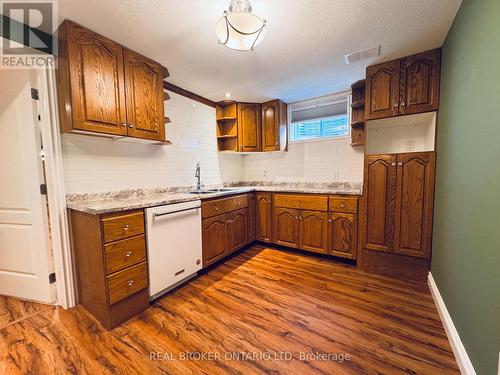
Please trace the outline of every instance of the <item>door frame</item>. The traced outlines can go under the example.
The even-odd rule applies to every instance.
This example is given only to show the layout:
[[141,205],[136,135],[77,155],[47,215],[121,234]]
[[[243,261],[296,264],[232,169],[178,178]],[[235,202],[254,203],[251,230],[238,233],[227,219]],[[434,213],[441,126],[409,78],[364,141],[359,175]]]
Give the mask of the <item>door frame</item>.
[[40,129],[45,156],[45,161],[44,165],[47,189],[48,212],[54,265],[56,277],[57,304],[67,309],[76,305],[76,290],[73,259],[71,248],[70,231],[66,203],[66,194],[64,180],[63,155],[59,120],[58,115],[55,72],[54,68],[37,70],[37,81],[39,94]]

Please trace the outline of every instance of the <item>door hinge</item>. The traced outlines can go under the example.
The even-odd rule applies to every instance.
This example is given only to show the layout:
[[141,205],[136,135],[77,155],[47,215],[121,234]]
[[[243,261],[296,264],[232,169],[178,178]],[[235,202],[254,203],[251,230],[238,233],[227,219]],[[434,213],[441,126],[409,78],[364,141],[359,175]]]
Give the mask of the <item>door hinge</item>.
[[40,156],[42,161],[45,161],[46,159],[46,153],[43,147],[40,150]]
[[38,102],[39,98],[39,93],[38,89],[35,88],[31,88],[31,97],[33,100],[37,100]]
[[43,195],[47,195],[47,185],[45,184],[41,184],[40,187],[40,194]]
[[56,275],[55,273],[51,273],[50,275],[49,273],[49,284],[52,284],[56,282]]

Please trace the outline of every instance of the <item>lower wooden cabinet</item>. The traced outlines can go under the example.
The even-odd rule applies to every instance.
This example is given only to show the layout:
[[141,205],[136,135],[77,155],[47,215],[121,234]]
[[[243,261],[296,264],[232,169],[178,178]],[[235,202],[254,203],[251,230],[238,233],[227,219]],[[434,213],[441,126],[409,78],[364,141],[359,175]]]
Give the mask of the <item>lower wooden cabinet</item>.
[[256,228],[256,211],[255,200],[256,198],[255,193],[249,193],[248,195],[247,193],[248,215],[248,242],[252,242],[254,241],[256,236],[255,232]]
[[299,210],[279,207],[275,207],[273,215],[273,228],[272,232],[273,243],[294,248],[299,248]]
[[203,266],[205,267],[221,259],[244,246],[249,242],[248,233],[248,209],[245,208],[208,218],[203,219],[202,224],[202,240]]
[[96,215],[71,210],[69,215],[72,231],[72,239],[79,293],[79,302],[108,329],[114,328],[147,308],[149,304],[147,257],[145,238],[144,215],[143,210]]
[[309,251],[320,253],[327,253],[328,249],[328,212],[310,211],[301,211],[299,214],[299,248]]
[[328,239],[329,237],[328,252],[332,255],[352,259],[356,259],[357,247],[357,226],[358,219],[356,214],[344,213],[330,213],[329,224],[329,232]]
[[268,242],[272,242],[272,194],[268,193],[256,193],[256,200],[255,204],[256,214],[256,222],[255,220],[256,230],[255,239],[259,241]]

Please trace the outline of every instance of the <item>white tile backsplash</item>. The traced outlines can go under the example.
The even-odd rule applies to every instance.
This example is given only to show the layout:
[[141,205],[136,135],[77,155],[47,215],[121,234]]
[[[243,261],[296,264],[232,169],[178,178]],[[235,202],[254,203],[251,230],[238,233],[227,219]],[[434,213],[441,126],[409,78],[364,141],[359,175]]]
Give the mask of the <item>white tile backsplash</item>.
[[66,193],[95,192],[136,188],[151,188],[168,186],[193,185],[197,182],[194,176],[196,162],[201,162],[202,183],[213,184],[242,181],[244,177],[243,160],[239,155],[218,154],[215,133],[215,109],[174,93],[170,93],[171,99],[165,104],[165,111],[172,121],[166,128],[167,138],[172,141],[172,145],[161,146],[71,134],[63,134],[63,150]]
[[196,181],[194,174],[196,162],[201,162],[202,184],[218,184],[243,181],[302,182],[362,182],[363,150],[352,148],[349,144],[349,139],[329,140],[290,144],[288,153],[262,153],[245,156],[227,153],[218,153],[215,129],[215,109],[174,93],[169,93],[172,99],[166,102],[165,111],[172,121],[166,128],[167,138],[172,141],[172,145],[161,146],[71,134],[62,135],[66,193],[100,192],[127,189],[190,185],[194,185]]
[[364,154],[362,148],[354,148],[350,146],[350,139],[346,138],[315,141],[290,144],[288,152],[262,153],[244,156],[244,175],[245,181],[295,182],[362,182],[363,174],[363,160]]

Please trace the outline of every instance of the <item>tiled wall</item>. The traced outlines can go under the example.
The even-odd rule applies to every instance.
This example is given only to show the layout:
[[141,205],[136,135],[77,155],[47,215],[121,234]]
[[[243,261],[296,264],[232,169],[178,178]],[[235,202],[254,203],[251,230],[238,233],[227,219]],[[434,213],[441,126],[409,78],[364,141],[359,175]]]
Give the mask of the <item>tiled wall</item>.
[[174,143],[168,146],[158,146],[70,134],[63,134],[63,146],[66,193],[89,192],[96,192],[137,188],[148,188],[185,185],[193,185],[197,182],[194,176],[196,162],[200,161],[202,169],[202,184],[219,184],[225,182],[234,182],[243,180],[243,159],[238,155],[218,154],[215,135],[215,109],[171,92],[171,100],[166,102],[166,114],[173,120],[167,127],[167,138]]
[[290,144],[288,152],[282,153],[266,153],[244,156],[244,176],[246,181],[300,182],[362,182],[363,174],[363,149],[350,147],[350,138],[341,138],[343,139],[315,141]]
[[196,162],[200,161],[202,169],[202,184],[219,184],[227,182],[252,181],[295,182],[362,182],[363,150],[350,147],[348,139],[330,140],[291,144],[287,153],[265,153],[243,156],[217,152],[215,133],[215,109],[170,92],[171,100],[166,102],[166,112],[172,121],[167,127],[167,138],[174,143],[168,146],[161,146],[70,134],[63,134],[63,145],[66,193],[99,192],[138,188],[148,188],[172,186],[193,185],[197,182],[194,176]]

